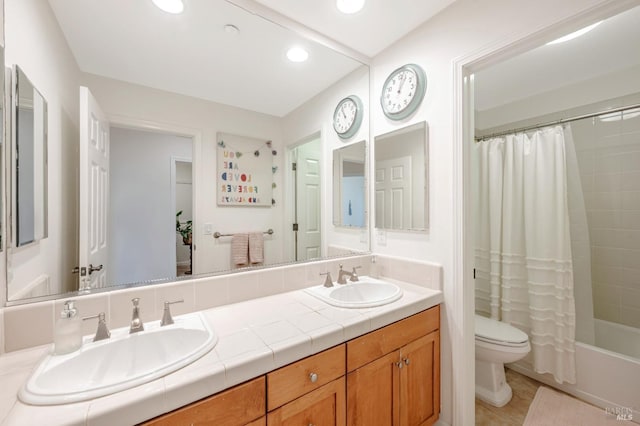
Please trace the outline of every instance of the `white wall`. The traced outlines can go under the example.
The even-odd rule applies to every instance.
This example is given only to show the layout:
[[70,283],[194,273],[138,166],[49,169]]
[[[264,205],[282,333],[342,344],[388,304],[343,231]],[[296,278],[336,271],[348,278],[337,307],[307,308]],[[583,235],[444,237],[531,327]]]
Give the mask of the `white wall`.
[[[281,119],[276,117],[202,100],[83,73],[81,83],[89,88],[107,115],[116,123],[134,123],[151,128],[172,126],[183,130],[183,134],[197,134],[201,142],[194,147],[194,166],[195,171],[194,194],[194,217],[197,223],[194,227],[194,274],[230,269],[230,238],[224,237],[217,239],[204,234],[204,224],[211,223],[214,231],[225,233],[274,230],[274,234],[265,240],[265,263],[281,262],[283,258],[283,194],[282,190],[284,155],[282,144]],[[274,158],[274,165],[278,166],[278,171],[273,176],[277,186],[274,190],[275,207],[248,207],[230,206],[220,207],[216,205],[216,157],[217,149],[216,136],[218,132],[228,133],[273,141],[273,148],[279,153]]]
[[[518,128],[528,123],[537,124],[543,119],[552,117],[554,113],[557,118],[558,113],[581,106],[596,104],[604,101],[623,97],[627,95],[640,92],[640,67],[633,67],[570,85],[483,111],[476,111],[475,124],[477,130],[482,130],[484,134],[503,129],[508,129],[516,123]],[[600,106],[604,109],[612,107],[612,102]],[[532,75],[536,73],[533,69]]]
[[76,200],[77,188],[78,112],[79,104],[78,86],[79,69],[54,18],[47,2],[39,0],[11,0],[5,2],[5,27],[6,41],[5,62],[8,66],[18,64],[48,103],[48,157],[49,161],[48,176],[48,238],[25,247],[10,250],[8,256],[8,280],[11,293],[18,290],[44,273],[50,275],[52,288],[65,291],[74,278],[70,273],[77,258],[77,238],[70,239],[65,236],[74,234],[77,221],[77,205],[63,200]]
[[[358,228],[336,227],[333,223],[333,199],[332,195],[333,167],[332,162],[334,149],[364,140],[369,141],[369,70],[368,66],[363,66],[283,118],[283,138],[285,146],[289,148],[320,131],[322,142],[322,182],[321,197],[323,201],[322,222],[322,239],[325,246],[327,241],[332,245],[364,251],[368,250],[368,237],[365,231]],[[360,130],[348,140],[344,141],[338,137],[333,128],[332,121],[334,111],[339,101],[348,95],[358,95],[363,102],[364,106],[364,114]],[[290,218],[290,212],[284,212]],[[291,194],[287,190],[285,195]]]
[[116,284],[130,283],[176,276],[176,252],[175,211],[172,202],[172,190],[171,173],[173,157],[192,158],[192,142],[191,138],[162,133],[150,132],[112,127],[110,132],[109,225],[109,252],[107,274],[109,283]]

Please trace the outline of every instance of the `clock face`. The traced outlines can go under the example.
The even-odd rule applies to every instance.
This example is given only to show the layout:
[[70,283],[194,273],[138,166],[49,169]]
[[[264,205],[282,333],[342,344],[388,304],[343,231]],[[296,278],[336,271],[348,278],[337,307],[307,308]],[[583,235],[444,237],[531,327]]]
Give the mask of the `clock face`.
[[415,111],[423,99],[426,88],[426,79],[423,69],[414,64],[408,64],[393,71],[386,80],[381,95],[381,105],[386,116],[392,119],[397,120],[405,118]]
[[357,96],[353,95],[340,100],[334,112],[333,119],[333,125],[334,129],[339,136],[344,139],[351,137],[358,131],[362,120],[362,104],[360,100]]

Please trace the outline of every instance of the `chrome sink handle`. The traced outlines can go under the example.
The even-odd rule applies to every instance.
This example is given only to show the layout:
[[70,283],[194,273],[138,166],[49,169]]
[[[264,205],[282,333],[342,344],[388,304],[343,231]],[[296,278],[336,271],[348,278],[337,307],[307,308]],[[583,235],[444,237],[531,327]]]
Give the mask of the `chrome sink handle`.
[[351,277],[348,279],[352,282],[358,282],[359,280],[358,274],[357,274],[356,270],[362,268],[362,266],[354,266],[351,273]]
[[131,324],[130,329],[130,334],[142,331],[144,330],[144,326],[142,321],[140,317],[139,308],[139,298],[132,298],[133,307],[133,311]]
[[92,342],[103,340],[110,338],[111,334],[107,327],[105,317],[105,312],[101,312],[98,314],[82,318],[84,322],[86,320],[98,318],[98,327],[95,335]]
[[179,299],[181,300],[171,301],[165,301],[164,304],[164,310],[162,319],[160,325],[163,326],[174,324],[174,321],[171,314],[170,309],[170,305],[178,303],[183,303],[185,299]]
[[326,278],[324,281],[323,285],[328,288],[333,287],[333,283],[332,278],[330,272],[325,272],[327,273],[321,273],[318,275],[322,276],[326,276]]

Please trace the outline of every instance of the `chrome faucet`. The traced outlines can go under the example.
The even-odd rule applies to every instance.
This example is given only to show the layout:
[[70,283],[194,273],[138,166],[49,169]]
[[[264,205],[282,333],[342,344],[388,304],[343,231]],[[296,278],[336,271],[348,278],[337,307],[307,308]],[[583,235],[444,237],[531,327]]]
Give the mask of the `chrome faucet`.
[[348,272],[343,270],[343,266],[341,263],[339,266],[339,270],[337,282],[339,284],[347,284],[347,282],[345,278],[345,276],[349,276],[349,281],[354,282],[360,281],[359,280],[359,278],[357,274],[356,269],[362,268],[360,267],[362,266],[353,267],[353,268],[352,272]]
[[84,320],[86,320],[98,318],[98,327],[95,335],[93,339],[93,343],[94,342],[110,338],[110,332],[107,327],[105,319],[105,312],[100,312],[99,314],[81,318]]
[[133,307],[133,311],[131,324],[130,329],[130,334],[142,331],[144,330],[144,326],[139,314],[139,298],[132,298]]

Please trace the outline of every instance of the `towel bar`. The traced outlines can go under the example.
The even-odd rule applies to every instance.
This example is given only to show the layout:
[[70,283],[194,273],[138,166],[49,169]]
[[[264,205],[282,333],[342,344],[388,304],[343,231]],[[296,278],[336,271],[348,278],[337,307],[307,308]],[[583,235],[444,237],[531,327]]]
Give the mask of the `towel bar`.
[[[224,237],[233,236],[233,234],[222,234],[219,232],[214,232],[213,237],[217,239],[217,238]],[[267,229],[269,230],[262,232],[265,234],[271,235],[274,233],[273,229]]]

